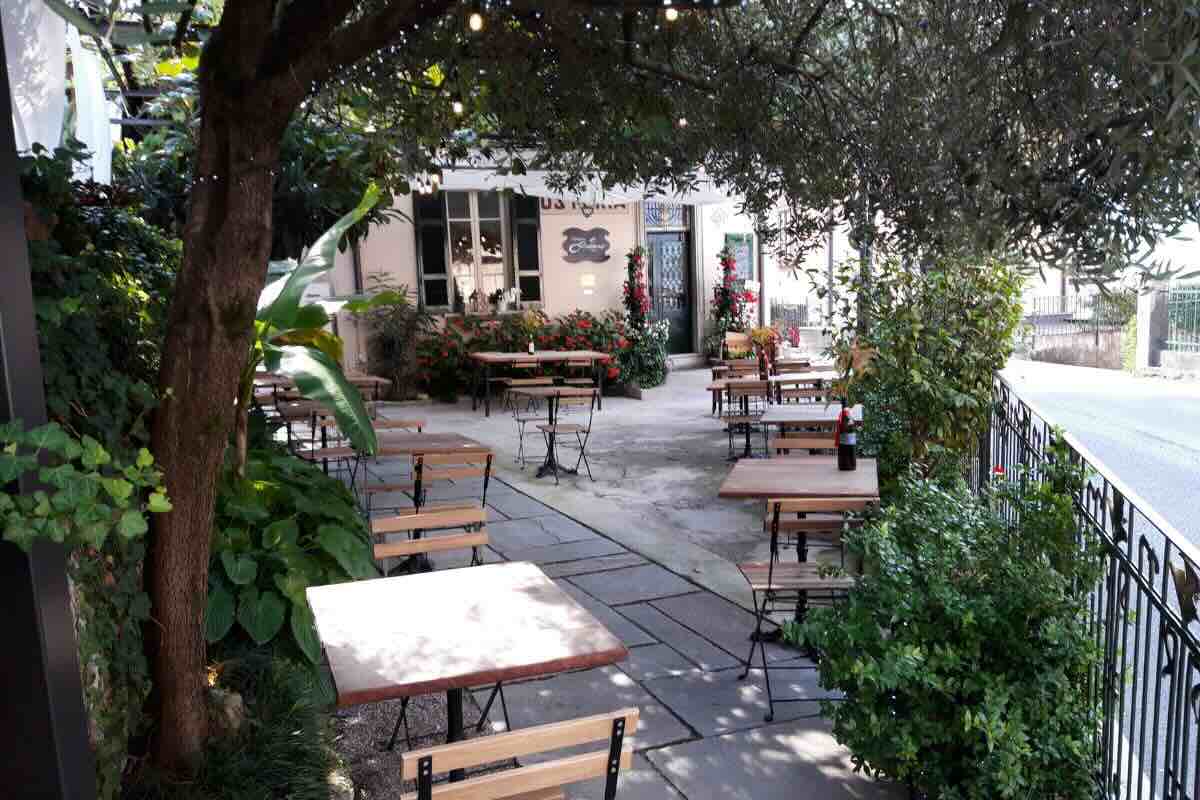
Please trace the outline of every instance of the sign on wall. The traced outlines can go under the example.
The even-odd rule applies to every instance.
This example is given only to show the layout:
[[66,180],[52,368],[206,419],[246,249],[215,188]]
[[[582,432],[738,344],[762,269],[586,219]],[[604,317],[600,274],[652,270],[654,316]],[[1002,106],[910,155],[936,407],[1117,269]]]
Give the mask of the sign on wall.
[[563,230],[564,241],[563,242],[564,260],[569,263],[592,262],[600,263],[610,260],[609,250],[610,246],[608,229],[602,228],[596,228],[584,229],[573,227]]
[[738,280],[745,281],[755,280],[753,257],[753,245],[754,235],[750,233],[726,233],[725,238],[725,246],[730,250],[736,262],[736,276]]
[[576,215],[588,218],[597,215],[627,214],[630,206],[626,203],[612,204],[591,204],[583,202],[568,201],[558,198],[549,198],[543,197],[540,201],[541,213],[551,215]]

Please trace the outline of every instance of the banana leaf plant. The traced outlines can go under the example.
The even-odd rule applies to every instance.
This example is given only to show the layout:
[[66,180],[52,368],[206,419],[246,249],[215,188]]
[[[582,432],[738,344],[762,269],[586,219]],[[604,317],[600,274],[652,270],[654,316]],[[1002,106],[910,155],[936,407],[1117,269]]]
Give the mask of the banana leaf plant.
[[343,344],[341,339],[326,329],[331,318],[321,305],[302,305],[303,294],[312,281],[333,268],[339,241],[349,228],[362,219],[379,201],[380,191],[373,183],[367,189],[357,207],[340,219],[318,239],[300,262],[288,261],[289,273],[266,286],[260,295],[252,344],[239,384],[235,430],[236,466],[238,477],[244,476],[247,450],[248,417],[253,397],[254,374],[259,368],[291,378],[300,394],[307,399],[318,402],[332,412],[340,429],[359,452],[374,455],[378,446],[372,423],[360,392],[347,379],[340,366]]

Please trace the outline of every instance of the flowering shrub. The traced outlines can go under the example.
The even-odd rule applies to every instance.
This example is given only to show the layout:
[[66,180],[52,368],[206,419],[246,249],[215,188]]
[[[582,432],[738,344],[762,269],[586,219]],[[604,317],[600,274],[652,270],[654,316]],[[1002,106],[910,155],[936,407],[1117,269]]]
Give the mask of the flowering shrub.
[[[468,390],[474,379],[474,366],[470,358],[471,353],[489,351],[524,352],[531,338],[537,350],[589,350],[608,354],[613,357],[605,377],[610,381],[620,379],[621,371],[618,365],[621,351],[630,347],[623,314],[613,309],[598,316],[579,309],[552,321],[542,311],[531,311],[498,319],[470,317],[448,317],[443,327],[417,342],[417,365],[419,378],[432,397],[453,402],[461,391]],[[549,373],[565,370],[565,365],[545,365]]]
[[628,333],[629,347],[622,350],[620,360],[620,374],[623,381],[645,388],[659,385],[665,381],[667,369],[667,355],[666,346],[670,329],[669,322],[665,320],[650,321],[649,316],[651,306],[644,275],[645,257],[643,248],[637,246],[627,254],[627,277],[622,291],[626,309],[625,326]]
[[719,357],[726,332],[745,332],[750,325],[751,310],[750,306],[757,302],[757,296],[752,292],[739,289],[737,285],[736,260],[729,248],[724,248],[719,254],[720,263],[722,268],[722,278],[720,283],[714,287],[713,297],[710,303],[710,319],[705,343],[710,356]]

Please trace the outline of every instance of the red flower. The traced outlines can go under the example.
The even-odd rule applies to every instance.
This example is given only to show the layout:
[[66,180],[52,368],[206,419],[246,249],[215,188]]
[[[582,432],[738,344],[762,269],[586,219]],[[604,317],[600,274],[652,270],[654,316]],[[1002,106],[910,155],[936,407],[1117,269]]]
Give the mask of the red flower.
[[993,477],[998,478],[1004,478],[1006,473],[1005,468],[1001,465],[997,465],[993,467],[992,472]]
[[449,353],[448,350],[443,350],[442,353],[442,357],[445,358],[449,357]]
[[591,322],[586,319],[581,319],[578,323],[579,327],[583,329],[591,329]]
[[610,380],[615,380],[619,376],[620,372],[619,368],[614,366],[615,367],[609,367],[607,371],[607,378]]

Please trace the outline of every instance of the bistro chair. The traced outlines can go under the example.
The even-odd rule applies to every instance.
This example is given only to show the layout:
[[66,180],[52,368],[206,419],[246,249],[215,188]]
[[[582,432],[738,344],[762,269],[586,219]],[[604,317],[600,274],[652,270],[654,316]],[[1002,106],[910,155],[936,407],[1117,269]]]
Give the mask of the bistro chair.
[[[558,413],[554,424],[544,423],[537,426],[544,437],[548,451],[553,446],[555,453],[553,469],[556,486],[559,482],[558,465],[560,452],[565,444],[567,450],[578,450],[579,455],[573,469],[577,471],[581,463],[585,466],[589,479],[595,482],[586,455],[586,449],[590,436],[596,404],[596,391],[587,396],[577,397],[562,396],[558,398]],[[563,415],[574,416],[578,412],[577,418],[582,420],[582,410],[587,407],[587,422],[563,422]]]
[[[854,587],[856,579],[848,573],[841,535],[849,523],[848,514],[862,511],[875,502],[877,498],[814,498],[816,499],[768,500],[770,548],[768,561],[737,564],[752,591],[755,619],[755,629],[741,679],[748,677],[753,661],[755,648],[759,649],[769,707],[765,721],[773,721],[775,703],[814,702],[811,698],[774,699],[769,676],[772,671],[810,669],[815,666],[768,666],[766,658],[764,624],[775,625],[772,614],[791,611],[796,621],[803,621],[810,606],[831,604],[840,600]],[[836,543],[840,556],[837,563],[809,561],[810,537],[826,537]],[[797,560],[793,562],[781,559],[781,552],[788,546],[795,546]]]
[[[540,386],[551,386],[555,383],[552,377],[541,374],[542,366],[540,362],[535,359],[516,361],[511,365],[514,372],[513,376],[503,378],[499,381],[504,387],[503,403],[507,406],[512,406],[512,389],[517,387]],[[536,402],[530,400],[530,406],[536,406]]]
[[594,375],[594,364],[592,359],[568,359],[565,364],[566,376],[562,382],[566,385],[580,387],[595,387],[596,383]]
[[749,450],[749,438],[756,426],[761,427],[761,418],[765,411],[769,401],[770,386],[767,381],[751,381],[740,383],[730,383],[726,385],[724,406],[720,418],[724,422],[728,436],[730,460],[735,456],[735,436],[742,435],[746,436],[746,450]]
[[[364,515],[373,525],[387,521],[388,517],[372,519],[373,513],[380,508],[392,508],[403,512],[415,510],[419,512],[463,508],[484,508],[494,455],[488,451],[484,452],[441,454],[419,454],[412,457],[410,474],[398,480],[383,481],[364,485],[362,507]],[[482,483],[479,502],[461,500],[454,502],[431,505],[427,502],[430,486],[439,491],[442,486],[464,480],[480,479]],[[404,493],[411,497],[413,504],[411,509],[397,506],[377,506],[375,499],[379,494]]]
[[[639,719],[638,708],[626,708],[621,710],[407,752],[401,756],[401,780],[415,782],[416,790],[401,796],[401,800],[434,800],[442,796],[473,800],[563,800],[563,786],[597,778],[605,778],[604,800],[615,799],[621,770],[632,767],[633,747],[625,740],[636,732]],[[517,768],[473,776],[459,782],[434,784],[434,775],[475,768],[501,761],[521,759]],[[572,755],[561,754],[550,760],[524,758],[567,748],[591,746],[603,741],[603,747]]]
[[513,461],[524,469],[527,463],[526,451],[524,443],[526,438],[532,436],[537,437],[543,435],[539,432],[527,429],[530,424],[538,425],[550,422],[548,414],[542,411],[533,398],[528,398],[528,402],[514,401],[511,405],[514,421],[517,427],[518,439],[518,452]]

